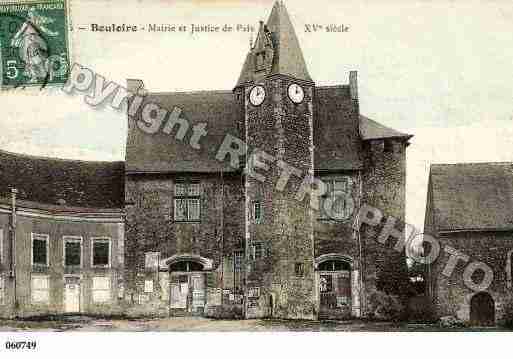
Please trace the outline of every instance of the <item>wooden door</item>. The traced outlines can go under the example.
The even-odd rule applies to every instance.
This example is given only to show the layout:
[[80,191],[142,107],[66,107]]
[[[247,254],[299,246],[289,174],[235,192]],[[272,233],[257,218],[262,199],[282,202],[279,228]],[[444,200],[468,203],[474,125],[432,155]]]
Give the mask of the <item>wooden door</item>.
[[493,299],[487,292],[481,292],[474,295],[471,300],[471,304],[470,319],[472,325],[477,326],[491,326],[495,325],[495,308]]

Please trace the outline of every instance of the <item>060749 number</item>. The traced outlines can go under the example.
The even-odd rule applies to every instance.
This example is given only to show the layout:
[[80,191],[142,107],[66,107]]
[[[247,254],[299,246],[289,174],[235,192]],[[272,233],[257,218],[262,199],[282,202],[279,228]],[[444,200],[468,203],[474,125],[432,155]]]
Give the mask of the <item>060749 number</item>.
[[36,349],[37,343],[36,341],[6,341],[5,344],[5,348],[8,350],[32,350]]

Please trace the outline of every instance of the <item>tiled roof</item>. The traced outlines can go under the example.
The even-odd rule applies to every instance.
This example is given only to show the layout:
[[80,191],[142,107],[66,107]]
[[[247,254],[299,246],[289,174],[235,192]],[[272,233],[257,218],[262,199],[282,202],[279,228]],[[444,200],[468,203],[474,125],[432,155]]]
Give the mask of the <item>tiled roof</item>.
[[41,203],[74,207],[101,208],[107,209],[112,208],[122,208],[124,204],[124,162],[95,162],[68,160],[23,155],[0,151],[0,197],[10,197],[11,188],[15,188],[19,191],[17,196],[20,200],[24,200]]
[[435,228],[439,231],[490,230],[513,230],[513,163],[462,163],[460,164],[435,164],[431,166],[430,174],[431,206],[433,211]]

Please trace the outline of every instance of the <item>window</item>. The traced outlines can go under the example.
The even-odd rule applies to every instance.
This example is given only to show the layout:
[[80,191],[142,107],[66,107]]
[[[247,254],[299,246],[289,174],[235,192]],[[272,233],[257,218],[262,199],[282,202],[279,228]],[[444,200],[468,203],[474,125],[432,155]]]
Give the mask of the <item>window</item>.
[[254,242],[251,246],[251,249],[252,253],[251,253],[253,260],[257,260],[263,258],[265,255],[265,249],[263,243],[257,243],[259,242],[255,243]]
[[153,280],[145,280],[144,288],[144,292],[147,293],[152,293],[154,290],[154,284]]
[[109,277],[101,276],[93,277],[93,284],[92,289],[93,303],[106,303],[110,301],[111,297],[111,285]]
[[320,275],[320,291],[323,293],[328,293],[333,291],[333,279],[332,275]]
[[249,288],[248,289],[248,297],[253,298],[261,297],[260,296],[260,287],[251,287]]
[[159,265],[160,252],[148,252],[146,253],[145,254],[145,269],[156,269],[160,266]]
[[243,251],[237,251],[235,252],[234,253],[234,271],[240,271],[242,267],[242,263]]
[[110,267],[111,251],[111,244],[110,239],[105,239],[93,239],[92,244],[92,267]]
[[259,71],[264,69],[265,61],[265,52],[260,52],[256,54],[256,70]]
[[79,237],[63,237],[64,247],[64,265],[69,266],[80,267],[82,264],[82,239]]
[[300,262],[296,262],[295,265],[295,273],[296,277],[303,277],[304,275],[304,264]]
[[263,215],[262,210],[262,205],[260,201],[257,201],[253,202],[253,217],[254,223],[258,224],[261,223]]
[[347,262],[340,260],[328,260],[319,264],[318,269],[321,271],[349,271],[350,269],[350,264]]
[[384,142],[384,146],[383,148],[384,152],[390,153],[393,152],[394,148],[394,144],[392,140],[385,140]]
[[48,256],[49,248],[49,235],[34,234],[33,232],[32,237],[32,265],[45,266],[49,266],[49,254]]
[[196,222],[200,220],[200,211],[201,197],[200,195],[201,191],[200,182],[190,182],[180,181],[175,184],[174,215],[174,220],[180,222]]
[[40,304],[49,304],[49,275],[33,275],[31,279],[31,299],[33,303]]
[[170,271],[181,272],[185,272],[202,271],[204,266],[200,263],[192,261],[180,261],[170,265]]
[[341,220],[346,219],[352,214],[352,208],[351,204],[352,202],[349,178],[341,178],[339,179],[327,179],[322,180],[326,186],[326,191],[322,198],[320,205],[320,215],[321,219],[332,220]]

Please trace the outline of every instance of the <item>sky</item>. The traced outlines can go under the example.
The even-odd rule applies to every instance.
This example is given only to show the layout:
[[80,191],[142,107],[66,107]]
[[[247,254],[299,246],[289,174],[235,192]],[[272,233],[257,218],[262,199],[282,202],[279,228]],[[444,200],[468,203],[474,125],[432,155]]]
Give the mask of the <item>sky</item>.
[[[286,0],[286,5],[299,38],[310,74],[318,85],[348,84],[349,70],[357,70],[361,113],[385,125],[414,135],[407,153],[407,192],[406,221],[422,230],[423,225],[429,166],[434,163],[513,161],[513,3],[509,1],[329,1],[325,0],[305,1]],[[73,30],[70,34],[72,60],[90,68],[118,84],[125,84],[127,78],[140,78],[150,91],[183,91],[234,88],[252,35],[248,32],[210,33],[102,33],[77,29],[93,24],[167,24],[258,25],[258,21],[268,19],[273,0],[113,1],[74,0],[70,8]],[[18,90],[0,93],[0,149],[37,155],[92,160],[123,160],[126,137],[126,115],[107,108],[95,109],[85,103],[81,94],[69,95],[57,88],[41,91]],[[305,24],[346,25],[350,31],[343,33],[305,32]]]

